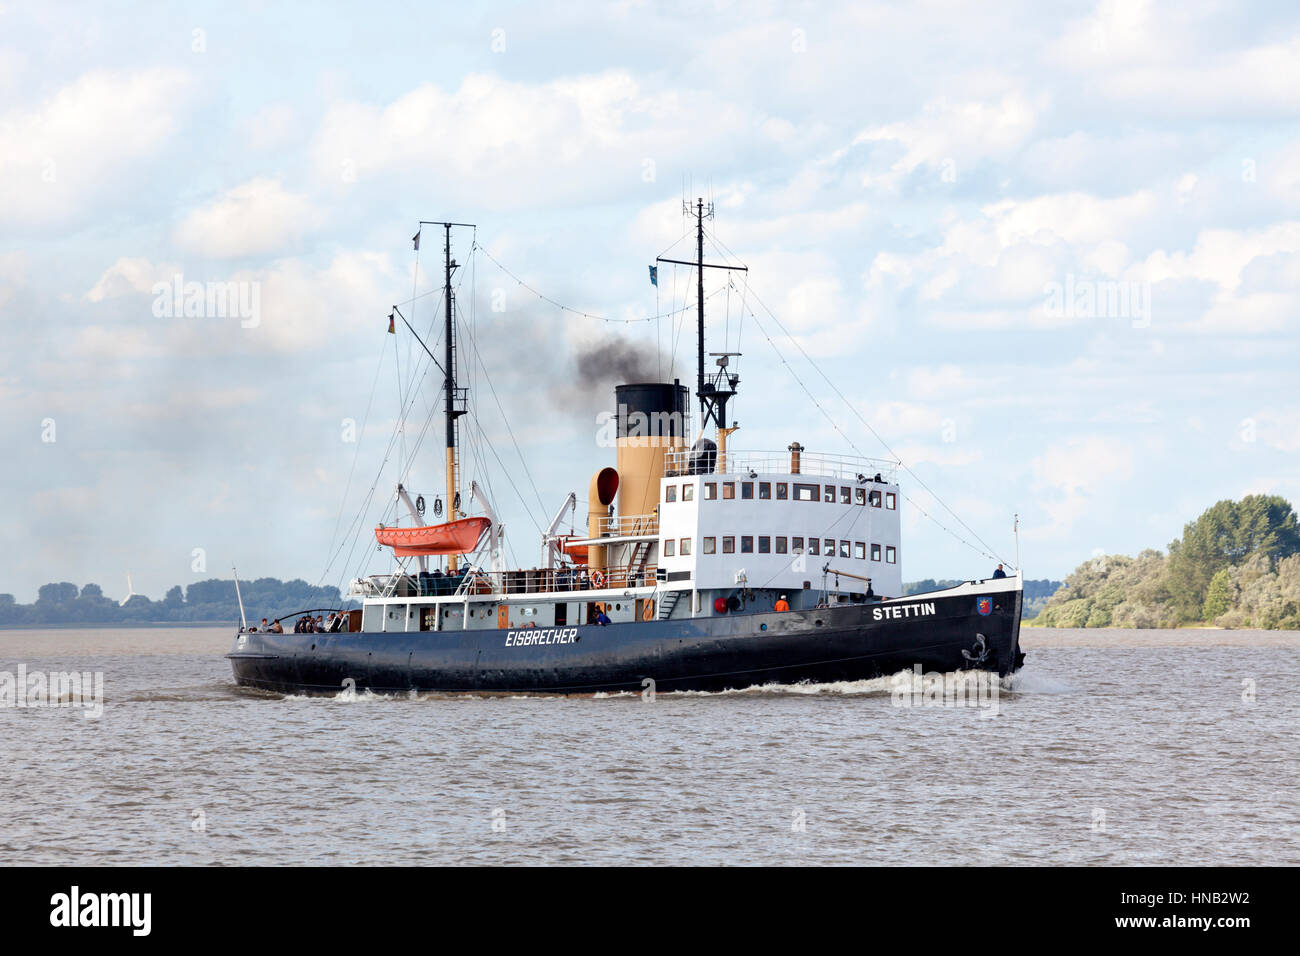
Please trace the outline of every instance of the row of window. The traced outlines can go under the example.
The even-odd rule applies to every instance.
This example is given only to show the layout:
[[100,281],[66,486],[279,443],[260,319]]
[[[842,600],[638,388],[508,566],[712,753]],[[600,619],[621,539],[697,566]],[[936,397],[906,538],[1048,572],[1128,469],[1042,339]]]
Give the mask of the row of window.
[[[791,553],[867,560],[867,543],[860,541],[838,540],[831,538],[741,535],[740,540],[740,553],[779,554]],[[663,557],[686,556],[692,553],[692,538],[666,539],[663,544]],[[702,554],[717,554],[717,537],[708,536],[702,538]],[[723,555],[736,553],[736,536],[721,537]],[[883,558],[886,563],[897,563],[896,546],[883,546]],[[882,560],[882,545],[873,543],[870,547],[870,560],[878,562]]]
[[[896,493],[870,490],[860,486],[845,486],[793,483],[793,500],[802,501],[865,505],[892,510],[896,509]],[[707,482],[703,483],[703,496],[705,500],[717,500],[720,483],[722,500],[735,499],[738,483],[741,500],[753,500],[757,491],[757,500],[789,500],[791,496],[791,482]],[[669,483],[665,488],[665,502],[676,502],[678,498],[678,485]],[[694,500],[694,483],[681,485],[681,501]]]

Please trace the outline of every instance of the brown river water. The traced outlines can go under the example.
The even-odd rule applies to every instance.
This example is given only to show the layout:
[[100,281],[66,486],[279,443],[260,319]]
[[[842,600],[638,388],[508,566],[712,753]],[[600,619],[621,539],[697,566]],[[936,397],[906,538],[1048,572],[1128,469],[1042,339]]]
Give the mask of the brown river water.
[[[10,673],[10,693],[0,697],[0,736],[10,770],[0,802],[0,853],[13,864],[880,864],[913,865],[1018,864],[1300,864],[1300,632],[1025,629],[1026,669],[971,706],[900,706],[891,680],[639,697],[462,696],[291,698],[237,689],[225,659],[234,634],[224,628],[0,630],[0,691]],[[16,706],[19,666],[29,675],[79,671],[103,675],[102,715],[74,706]]]

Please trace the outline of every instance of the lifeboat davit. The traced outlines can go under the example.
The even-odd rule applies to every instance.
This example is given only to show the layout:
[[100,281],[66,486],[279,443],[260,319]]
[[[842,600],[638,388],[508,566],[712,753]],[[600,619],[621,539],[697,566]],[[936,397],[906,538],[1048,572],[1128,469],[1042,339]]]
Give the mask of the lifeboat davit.
[[463,554],[472,550],[491,523],[487,517],[471,517],[437,525],[406,528],[378,526],[375,530],[376,539],[382,545],[392,547],[395,554],[425,556]]

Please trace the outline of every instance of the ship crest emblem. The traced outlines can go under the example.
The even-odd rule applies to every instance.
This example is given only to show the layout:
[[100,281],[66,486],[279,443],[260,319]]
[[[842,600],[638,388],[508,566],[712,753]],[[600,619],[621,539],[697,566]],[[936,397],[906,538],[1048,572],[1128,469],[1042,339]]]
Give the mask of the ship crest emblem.
[[991,597],[979,597],[977,600],[977,610],[980,616],[988,616],[992,610],[992,601]]

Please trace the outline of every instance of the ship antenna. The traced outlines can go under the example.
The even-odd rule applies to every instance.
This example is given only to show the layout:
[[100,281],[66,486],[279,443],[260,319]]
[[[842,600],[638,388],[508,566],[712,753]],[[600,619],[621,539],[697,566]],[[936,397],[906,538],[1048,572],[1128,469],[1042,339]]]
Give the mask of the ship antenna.
[[[445,305],[444,356],[445,417],[446,425],[446,480],[448,517],[451,522],[464,516],[459,493],[459,460],[457,442],[457,419],[467,412],[467,389],[456,385],[453,272],[459,265],[451,258],[451,233],[453,227],[476,228],[474,224],[447,222],[420,221],[419,225],[441,225],[445,231],[444,258],[444,301]],[[448,571],[457,571],[458,555],[448,557]]]

